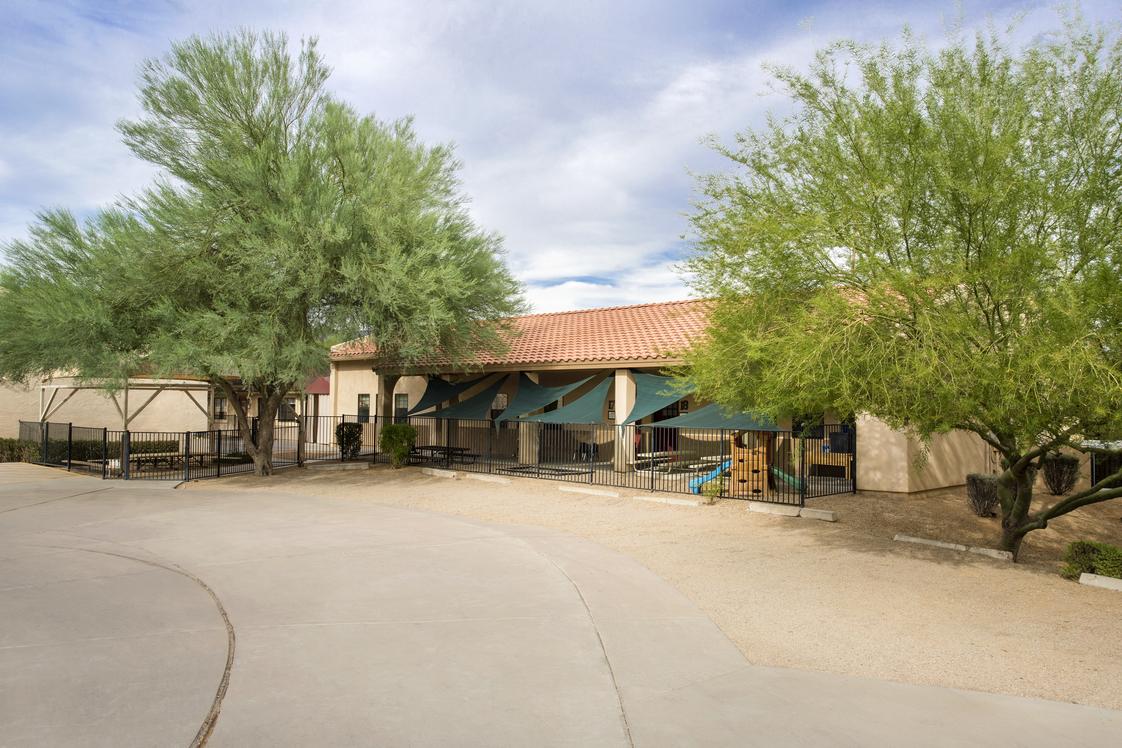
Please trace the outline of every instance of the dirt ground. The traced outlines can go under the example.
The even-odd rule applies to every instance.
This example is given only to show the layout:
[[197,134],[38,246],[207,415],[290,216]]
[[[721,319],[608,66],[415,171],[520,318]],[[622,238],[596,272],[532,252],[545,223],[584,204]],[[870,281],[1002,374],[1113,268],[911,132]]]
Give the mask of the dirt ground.
[[748,513],[743,502],[725,500],[714,506],[686,507],[561,492],[554,482],[513,478],[509,484],[423,476],[415,469],[395,471],[380,466],[370,471],[289,470],[266,480],[247,476],[206,482],[206,488],[257,489],[265,485],[279,491],[346,498],[464,516],[489,522],[542,526],[570,532],[636,558],[687,595],[716,622],[752,663],[825,671],[1058,700],[1122,709],[1122,594],[1067,582],[1056,574],[1064,545],[1082,537],[1122,543],[1122,500],[1084,509],[1029,537],[1017,565],[968,554],[893,542],[895,532],[989,547],[996,544],[999,522],[972,516],[961,489],[910,496],[864,493],[813,500],[812,505],[838,511],[838,523]]

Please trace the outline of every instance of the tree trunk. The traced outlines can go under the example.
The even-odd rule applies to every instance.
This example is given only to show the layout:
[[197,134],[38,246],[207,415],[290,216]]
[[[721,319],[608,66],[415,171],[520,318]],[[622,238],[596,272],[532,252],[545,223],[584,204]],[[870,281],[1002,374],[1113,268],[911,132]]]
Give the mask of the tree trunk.
[[285,391],[281,389],[274,390],[266,387],[266,393],[261,402],[257,424],[256,440],[251,451],[256,476],[271,476],[273,472],[273,453],[276,416]]
[[1026,527],[1033,496],[1033,488],[1035,472],[1030,465],[1016,473],[1011,472],[1003,478],[999,487],[999,493],[1005,492],[1001,502],[1003,511],[1002,526],[1001,549],[1011,552],[1015,561],[1025,536],[1030,528]]

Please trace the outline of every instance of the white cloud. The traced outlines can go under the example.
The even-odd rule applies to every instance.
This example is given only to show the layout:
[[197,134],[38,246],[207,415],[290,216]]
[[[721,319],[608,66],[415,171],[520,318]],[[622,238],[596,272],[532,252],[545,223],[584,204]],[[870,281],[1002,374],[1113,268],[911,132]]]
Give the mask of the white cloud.
[[[135,70],[143,58],[162,53],[172,38],[241,26],[286,30],[292,39],[318,34],[322,53],[335,70],[330,86],[359,109],[390,119],[414,113],[422,138],[456,142],[472,210],[482,225],[505,235],[511,269],[528,284],[528,296],[538,310],[680,298],[688,293],[672,266],[681,252],[694,185],[688,172],[705,173],[725,167],[700,141],[708,134],[726,140],[784,102],[769,93],[763,62],[806,65],[815,49],[840,35],[871,39],[895,36],[905,22],[934,39],[943,35],[954,5],[825,4],[793,14],[781,6],[730,6],[720,3],[475,3],[462,0],[441,3],[355,2],[277,4],[202,2],[186,5],[14,4],[0,33],[0,241],[18,235],[39,206],[66,205],[85,212],[146,184],[152,171],[130,157],[113,128],[114,121],[135,111]],[[1022,37],[1057,24],[1044,3],[1028,6]],[[1084,6],[1089,17],[1108,17],[1115,12],[1105,2]],[[1000,24],[1025,6],[990,5]],[[969,23],[984,21],[985,8],[970,7]]]

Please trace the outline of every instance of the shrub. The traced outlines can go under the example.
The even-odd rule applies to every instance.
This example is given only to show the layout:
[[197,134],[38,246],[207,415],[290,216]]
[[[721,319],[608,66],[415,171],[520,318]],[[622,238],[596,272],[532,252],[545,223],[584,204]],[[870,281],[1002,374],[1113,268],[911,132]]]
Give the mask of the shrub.
[[417,431],[413,426],[406,424],[386,424],[382,430],[379,443],[379,448],[390,455],[391,465],[395,468],[400,468],[406,463],[413,448],[417,437]]
[[1059,453],[1052,453],[1041,459],[1041,466],[1043,471],[1044,481],[1051,495],[1058,496],[1070,492],[1078,479],[1079,467],[1079,460],[1076,456]]
[[725,487],[725,480],[722,476],[708,481],[701,486],[701,493],[705,498],[705,503],[711,505],[716,503],[721,497]]
[[335,439],[340,451],[342,460],[353,459],[357,457],[361,449],[363,432],[363,424],[359,423],[343,422],[337,425],[335,432]]
[[0,462],[32,462],[39,459],[41,447],[36,442],[9,438],[2,438],[0,442]]
[[1122,579],[1122,549],[1105,543],[1089,541],[1076,541],[1069,545],[1064,557],[1065,565],[1061,571],[1061,575],[1069,579],[1077,580],[1082,573],[1089,573]]
[[979,517],[991,517],[996,516],[995,510],[999,502],[998,489],[998,476],[994,475],[973,473],[966,476],[966,488],[968,500],[971,510]]

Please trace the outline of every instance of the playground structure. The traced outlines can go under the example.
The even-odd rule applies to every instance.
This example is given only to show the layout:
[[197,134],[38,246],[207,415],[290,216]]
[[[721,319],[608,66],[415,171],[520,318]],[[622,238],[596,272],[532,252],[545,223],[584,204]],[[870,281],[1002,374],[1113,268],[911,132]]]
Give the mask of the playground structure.
[[852,482],[853,432],[840,430],[825,433],[820,437],[803,437],[791,433],[758,431],[735,431],[728,436],[727,459],[722,458],[712,470],[689,480],[689,491],[694,494],[702,493],[705,486],[719,480],[723,481],[722,494],[740,498],[767,500],[772,493],[789,491],[804,492],[809,480],[821,477]]

